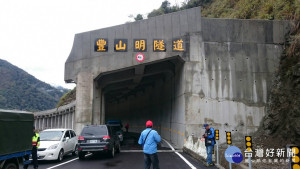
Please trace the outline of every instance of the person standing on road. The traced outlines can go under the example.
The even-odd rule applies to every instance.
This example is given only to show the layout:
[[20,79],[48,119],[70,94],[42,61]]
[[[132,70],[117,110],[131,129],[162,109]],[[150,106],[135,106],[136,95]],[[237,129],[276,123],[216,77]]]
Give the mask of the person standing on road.
[[161,138],[160,136],[156,131],[152,129],[153,125],[152,120],[151,122],[150,120],[146,122],[146,127],[147,127],[141,134],[138,143],[143,146],[144,158],[144,169],[150,169],[152,162],[153,168],[154,169],[159,169],[159,162],[157,154],[157,142],[158,144],[161,140]]
[[128,122],[125,126],[126,132],[127,134],[128,132],[129,126]]
[[[32,159],[34,167],[34,169],[38,169],[38,163],[37,154],[37,150],[40,144],[40,137],[38,133],[36,133],[35,128],[35,126],[33,126],[33,130],[32,143]],[[22,167],[25,169],[29,168],[28,167],[28,164],[26,164]],[[26,160],[29,160],[29,158],[27,155]]]
[[212,166],[214,165],[212,161],[212,153],[213,147],[215,143],[215,138],[214,129],[209,126],[208,124],[204,124],[203,127],[204,129],[205,127],[205,134],[203,136],[205,139],[205,143],[207,154],[207,166]]

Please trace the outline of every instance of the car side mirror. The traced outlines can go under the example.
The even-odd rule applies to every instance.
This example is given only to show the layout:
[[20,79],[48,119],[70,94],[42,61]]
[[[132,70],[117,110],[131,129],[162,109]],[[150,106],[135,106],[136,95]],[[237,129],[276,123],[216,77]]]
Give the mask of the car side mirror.
[[66,140],[69,140],[71,138],[67,137],[66,136]]

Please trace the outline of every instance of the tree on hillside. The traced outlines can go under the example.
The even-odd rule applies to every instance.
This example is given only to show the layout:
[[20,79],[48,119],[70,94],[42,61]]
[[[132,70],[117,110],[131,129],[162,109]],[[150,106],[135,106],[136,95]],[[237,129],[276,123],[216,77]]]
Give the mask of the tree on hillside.
[[136,21],[143,20],[143,15],[141,14],[137,14],[137,16],[133,19]]

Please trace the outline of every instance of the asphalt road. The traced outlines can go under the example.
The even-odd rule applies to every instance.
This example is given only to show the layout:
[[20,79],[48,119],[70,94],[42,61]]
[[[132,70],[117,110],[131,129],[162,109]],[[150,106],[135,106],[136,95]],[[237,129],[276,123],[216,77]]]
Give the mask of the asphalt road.
[[[49,161],[39,161],[39,169],[97,169],[101,168],[108,169],[142,169],[144,164],[143,161],[143,152],[135,152],[137,151],[141,151],[141,147],[136,144],[136,135],[129,135],[124,140],[124,144],[122,147],[122,153],[116,154],[114,158],[109,158],[104,154],[100,154],[90,155],[83,161],[78,159],[78,157],[70,155],[65,155],[63,162]],[[161,169],[191,169],[194,167],[198,169],[204,169],[208,168],[194,159],[188,155],[179,151],[179,153],[172,151],[168,144],[164,140],[159,147],[159,151],[158,156]],[[211,169],[216,169],[216,167],[208,167]],[[28,168],[33,168],[32,164]]]
[[[76,157],[70,155],[66,156],[64,160],[60,163],[53,161],[39,161],[39,169],[79,169],[97,169],[101,168],[110,169],[139,169],[143,168],[143,153],[139,152],[128,152],[124,153],[120,152],[122,153],[116,155],[113,159],[109,158],[102,154],[89,156],[86,160],[81,161]],[[161,169],[190,169],[192,168],[176,154],[173,152],[162,152],[158,154]],[[203,165],[194,159],[183,153],[180,153],[195,167],[198,169],[206,169],[207,167]],[[212,169],[217,167],[208,167]],[[28,167],[33,169],[33,166]]]

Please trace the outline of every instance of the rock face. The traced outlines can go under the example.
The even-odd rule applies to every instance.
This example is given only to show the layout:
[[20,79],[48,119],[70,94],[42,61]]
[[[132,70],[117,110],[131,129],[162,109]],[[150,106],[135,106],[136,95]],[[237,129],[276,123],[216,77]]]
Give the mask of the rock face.
[[287,39],[284,52],[281,58],[280,67],[275,80],[274,81],[270,96],[269,103],[267,107],[267,113],[263,120],[262,129],[266,131],[262,134],[264,134],[273,136],[279,142],[277,143],[282,145],[291,144],[295,144],[300,142],[300,79],[300,37],[299,39],[300,32],[299,25],[299,21],[294,24],[295,25]]

